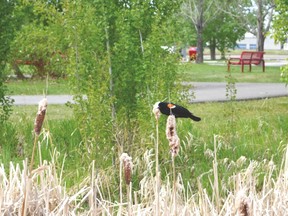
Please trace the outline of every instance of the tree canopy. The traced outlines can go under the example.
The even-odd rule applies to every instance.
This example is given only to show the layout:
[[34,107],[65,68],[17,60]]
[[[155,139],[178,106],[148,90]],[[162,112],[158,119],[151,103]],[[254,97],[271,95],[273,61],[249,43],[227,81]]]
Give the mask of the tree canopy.
[[[286,0],[276,0],[276,10],[277,12],[274,17],[273,27],[274,29],[274,37],[276,40],[277,41],[283,43],[288,42],[288,1]],[[282,80],[288,84],[288,65],[281,67],[282,74],[281,72],[281,76]]]

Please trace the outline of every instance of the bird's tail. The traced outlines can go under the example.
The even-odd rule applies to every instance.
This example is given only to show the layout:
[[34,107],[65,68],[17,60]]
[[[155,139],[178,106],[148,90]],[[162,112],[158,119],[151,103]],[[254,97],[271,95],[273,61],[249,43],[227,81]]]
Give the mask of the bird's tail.
[[197,121],[197,122],[201,120],[201,118],[193,115],[192,113],[190,116],[190,117],[192,120]]

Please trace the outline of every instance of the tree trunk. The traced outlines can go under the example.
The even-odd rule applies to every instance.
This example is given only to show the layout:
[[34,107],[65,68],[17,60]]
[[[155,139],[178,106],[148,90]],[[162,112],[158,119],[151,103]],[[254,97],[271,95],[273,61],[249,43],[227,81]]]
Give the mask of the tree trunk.
[[210,40],[210,47],[209,45],[210,51],[210,56],[211,60],[216,60],[216,42],[214,38]]
[[225,60],[226,58],[225,54],[225,50],[221,50],[220,53],[221,51],[221,60]]
[[197,20],[197,26],[196,24],[197,34],[197,52],[196,63],[203,63],[203,30],[204,26],[203,15],[203,0],[201,0],[199,6],[198,11],[200,11],[200,14]]
[[265,40],[264,31],[263,8],[262,0],[257,0],[257,8],[258,6],[257,15],[257,36],[256,34],[257,40],[257,51],[264,51],[264,42]]
[[203,63],[203,58],[204,60],[203,55],[203,30],[202,26],[198,28],[198,25],[197,28],[197,52],[196,63]]
[[15,71],[15,75],[17,76],[17,79],[25,79],[25,77],[16,63],[14,62],[12,65],[13,70]]

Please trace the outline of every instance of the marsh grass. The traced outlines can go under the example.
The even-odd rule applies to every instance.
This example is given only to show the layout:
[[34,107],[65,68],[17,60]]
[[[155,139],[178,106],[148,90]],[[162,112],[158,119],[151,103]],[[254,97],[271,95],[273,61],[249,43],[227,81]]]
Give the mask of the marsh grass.
[[[132,152],[135,173],[132,178],[133,186],[130,191],[131,196],[125,198],[119,203],[119,186],[117,166],[112,166],[105,169],[100,169],[101,161],[98,157],[90,161],[86,157],[85,149],[81,143],[82,139],[72,115],[67,113],[65,117],[58,119],[57,109],[69,109],[64,106],[49,106],[46,122],[43,127],[45,136],[41,135],[35,162],[34,174],[29,188],[26,183],[27,163],[24,159],[31,154],[31,148],[33,124],[35,116],[35,105],[31,110],[31,115],[28,107],[17,107],[16,113],[11,120],[10,126],[5,129],[6,136],[1,141],[1,153],[7,152],[6,158],[1,154],[1,182],[3,190],[0,194],[0,205],[7,213],[16,214],[23,208],[18,205],[23,203],[24,190],[30,191],[34,187],[36,195],[32,192],[27,205],[27,214],[37,210],[52,215],[62,214],[83,215],[91,214],[114,215],[121,210],[123,214],[128,214],[128,209],[134,214],[145,215],[155,215],[155,197],[157,192],[156,187],[159,183],[159,215],[169,215],[173,210],[173,205],[177,207],[178,215],[235,215],[239,208],[244,207],[255,215],[260,215],[264,212],[273,212],[277,215],[281,215],[287,207],[287,203],[283,201],[286,195],[285,187],[287,167],[286,156],[286,147],[288,143],[287,127],[288,117],[288,101],[286,97],[265,100],[234,102],[234,129],[233,139],[230,138],[231,134],[230,114],[226,111],[230,109],[231,103],[213,103],[191,104],[188,108],[203,119],[198,124],[184,119],[177,119],[177,133],[181,141],[179,154],[175,159],[175,177],[171,165],[171,159],[165,133],[166,118],[162,115],[159,121],[159,172],[161,172],[161,180],[158,184],[155,179],[155,152],[153,138],[143,141],[137,152]],[[21,138],[23,145],[23,156],[17,156],[15,152]],[[15,191],[15,197],[7,195],[8,191]],[[134,201],[128,208],[128,200]],[[48,179],[53,179],[54,183],[48,183]],[[148,145],[142,146],[146,141]],[[52,208],[49,203],[54,203]],[[150,127],[150,132],[154,134]]]
[[[120,210],[122,215],[155,215],[155,198],[154,191],[155,178],[147,171],[140,180],[140,190],[133,190],[131,197],[132,203],[124,200],[120,202],[116,199],[112,199],[113,193],[105,183],[105,174],[95,171],[94,161],[88,174],[87,181],[72,190],[66,189],[61,173],[61,168],[56,166],[57,154],[53,154],[50,162],[44,161],[30,173],[31,177],[27,182],[28,168],[27,161],[23,161],[23,165],[11,163],[7,171],[2,165],[0,168],[1,180],[0,203],[2,215],[19,215],[21,211],[28,215],[117,215]],[[288,151],[287,147],[283,148],[281,164],[277,170],[274,160],[254,161],[249,161],[239,172],[231,174],[227,180],[223,181],[218,165],[223,163],[218,157],[219,150],[218,145],[219,139],[218,135],[214,135],[213,165],[210,172],[204,173],[196,178],[198,183],[192,188],[190,184],[184,185],[180,171],[177,176],[176,195],[177,209],[174,215],[249,215],[285,215],[287,209]],[[171,177],[167,176],[160,184],[160,209],[161,215],[170,215],[173,210],[173,187],[171,183]],[[149,152],[136,159],[149,166],[155,162],[150,160]],[[202,183],[203,176],[209,176],[210,183],[206,188]],[[261,186],[258,185],[259,178],[259,171],[263,172],[263,182]],[[229,170],[230,163],[223,164]],[[209,188],[213,194],[206,193]],[[27,202],[23,205],[25,194]],[[108,196],[103,195],[108,192]],[[242,163],[239,157],[240,162],[235,163]]]

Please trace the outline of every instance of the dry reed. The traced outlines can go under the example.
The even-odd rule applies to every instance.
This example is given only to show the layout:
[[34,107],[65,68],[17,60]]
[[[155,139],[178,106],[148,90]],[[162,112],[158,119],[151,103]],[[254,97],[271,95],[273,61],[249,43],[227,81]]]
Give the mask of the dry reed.
[[[29,174],[26,161],[21,165],[11,163],[7,170],[2,163],[0,167],[0,207],[1,215],[21,215],[25,193],[29,195],[25,207],[26,215],[88,215],[96,212],[99,215],[113,215],[117,214],[119,210],[119,206],[128,205],[125,203],[120,203],[111,199],[107,199],[102,195],[109,191],[102,186],[106,184],[105,179],[100,173],[95,173],[92,168],[91,175],[98,180],[94,183],[88,180],[85,184],[80,184],[76,190],[67,191],[65,184],[62,179],[57,175],[57,166],[53,163],[49,163],[43,160],[43,165],[34,170],[30,175],[30,184],[28,187],[26,178]],[[192,188],[189,183],[185,187],[183,182],[177,180],[177,186],[182,192],[177,194],[177,215],[209,215],[216,216],[253,215],[286,215],[288,207],[288,195],[287,191],[288,179],[288,171],[286,166],[288,159],[284,153],[283,162],[283,166],[280,170],[276,171],[272,161],[267,161],[259,162],[251,161],[247,168],[231,177],[228,182],[231,187],[219,187],[220,202],[218,207],[215,202],[215,195],[209,195],[206,188],[201,184],[201,175],[198,179],[198,190],[195,190],[195,184]],[[140,185],[140,189],[133,192],[135,201],[134,203],[130,202],[130,209],[124,208],[121,215],[128,215],[130,210],[131,215],[155,215],[155,191],[152,186],[155,184],[155,179],[149,171],[143,175]],[[171,180],[168,175],[165,181],[161,185],[159,195],[160,201],[159,206],[161,215],[173,215],[173,204],[173,192],[171,189]],[[257,184],[259,176],[257,169],[260,165],[268,170],[264,173],[264,179],[261,187]],[[146,166],[150,167],[152,156],[148,153],[144,154],[146,158],[140,158],[135,160],[146,161]],[[95,193],[95,187],[99,196],[93,198],[98,205],[87,205],[90,196]],[[212,183],[211,187],[214,191],[217,186]],[[202,175],[213,175],[213,171],[205,174]],[[220,172],[216,168],[214,172]],[[286,151],[288,156],[288,148]]]
[[154,106],[152,112],[154,113],[156,121],[156,134],[155,151],[155,169],[156,175],[155,194],[156,205],[155,206],[155,214],[156,216],[160,215],[159,209],[160,209],[159,191],[160,185],[160,177],[159,160],[159,120],[161,113],[158,107],[158,101]]

